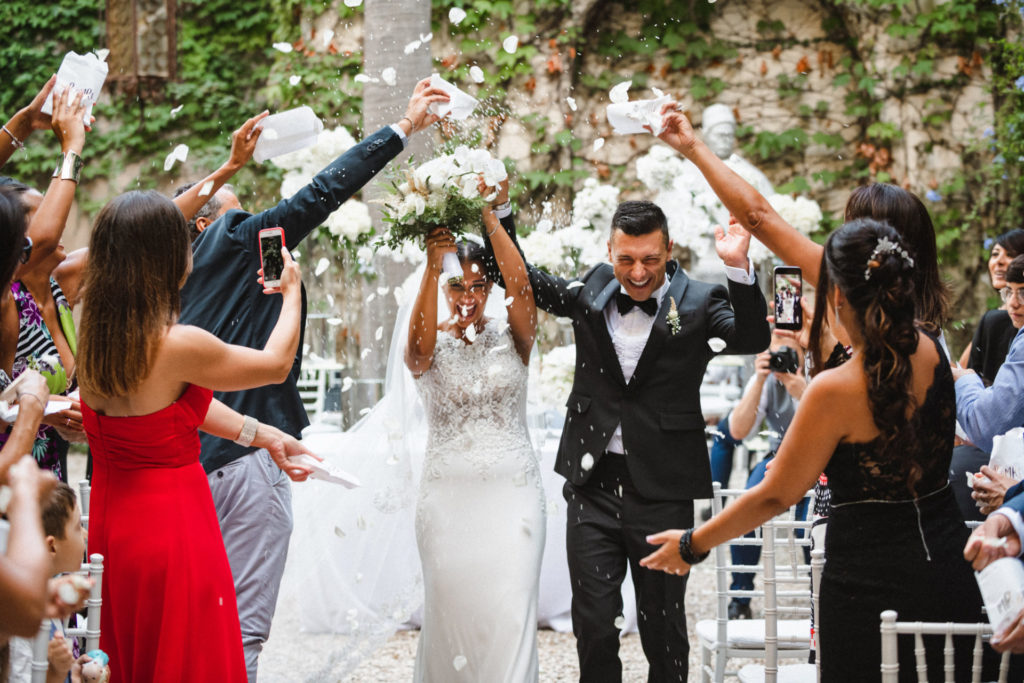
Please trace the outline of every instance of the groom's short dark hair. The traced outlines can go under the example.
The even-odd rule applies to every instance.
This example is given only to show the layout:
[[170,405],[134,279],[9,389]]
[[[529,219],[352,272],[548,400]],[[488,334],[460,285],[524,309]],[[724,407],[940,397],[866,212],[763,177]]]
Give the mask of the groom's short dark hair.
[[661,208],[651,201],[627,201],[619,204],[613,217],[611,225],[613,231],[617,229],[631,236],[639,236],[648,234],[661,230],[666,246],[670,243],[666,217]]

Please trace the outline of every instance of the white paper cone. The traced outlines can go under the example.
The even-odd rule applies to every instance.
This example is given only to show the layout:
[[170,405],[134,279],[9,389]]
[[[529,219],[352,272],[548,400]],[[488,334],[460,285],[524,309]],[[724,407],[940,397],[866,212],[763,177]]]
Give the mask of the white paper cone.
[[445,278],[463,278],[464,272],[456,254],[451,252],[443,254],[442,270]]
[[606,115],[616,134],[625,134],[648,133],[644,126],[649,124],[655,135],[661,132],[661,116],[660,111],[663,105],[671,101],[668,95],[655,99],[641,100],[609,105],[606,111]]

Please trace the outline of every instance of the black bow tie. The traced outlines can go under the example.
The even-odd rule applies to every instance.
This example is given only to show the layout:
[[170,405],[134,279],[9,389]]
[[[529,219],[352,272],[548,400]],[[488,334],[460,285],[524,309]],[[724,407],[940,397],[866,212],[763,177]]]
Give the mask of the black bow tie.
[[658,310],[658,302],[655,298],[650,298],[643,301],[635,301],[628,295],[620,291],[616,296],[617,305],[620,315],[624,315],[629,312],[635,307],[639,307],[643,312],[652,317],[656,315]]

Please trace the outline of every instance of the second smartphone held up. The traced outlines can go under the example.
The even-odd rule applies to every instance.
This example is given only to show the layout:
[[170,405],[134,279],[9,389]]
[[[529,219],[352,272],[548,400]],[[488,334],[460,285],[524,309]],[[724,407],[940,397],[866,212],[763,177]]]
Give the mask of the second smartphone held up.
[[283,229],[279,227],[261,229],[258,236],[259,241],[261,266],[263,270],[264,288],[274,288],[279,286],[284,266],[284,261],[281,251],[284,246],[284,236]]
[[779,266],[774,269],[774,311],[776,328],[787,330],[798,330],[802,328],[803,320],[801,303],[802,289],[802,275],[799,267],[785,266]]

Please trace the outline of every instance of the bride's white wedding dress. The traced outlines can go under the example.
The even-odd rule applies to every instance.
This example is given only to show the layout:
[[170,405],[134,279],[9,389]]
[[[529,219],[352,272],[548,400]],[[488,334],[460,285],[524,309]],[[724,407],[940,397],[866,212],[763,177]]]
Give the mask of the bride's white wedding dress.
[[468,681],[535,681],[538,677],[536,636],[538,587],[545,532],[545,502],[538,465],[526,425],[527,367],[521,362],[505,322],[491,319],[470,345],[439,330],[432,365],[415,383],[426,408],[428,436],[416,512],[416,538],[422,564],[425,601],[414,679],[427,682]]

